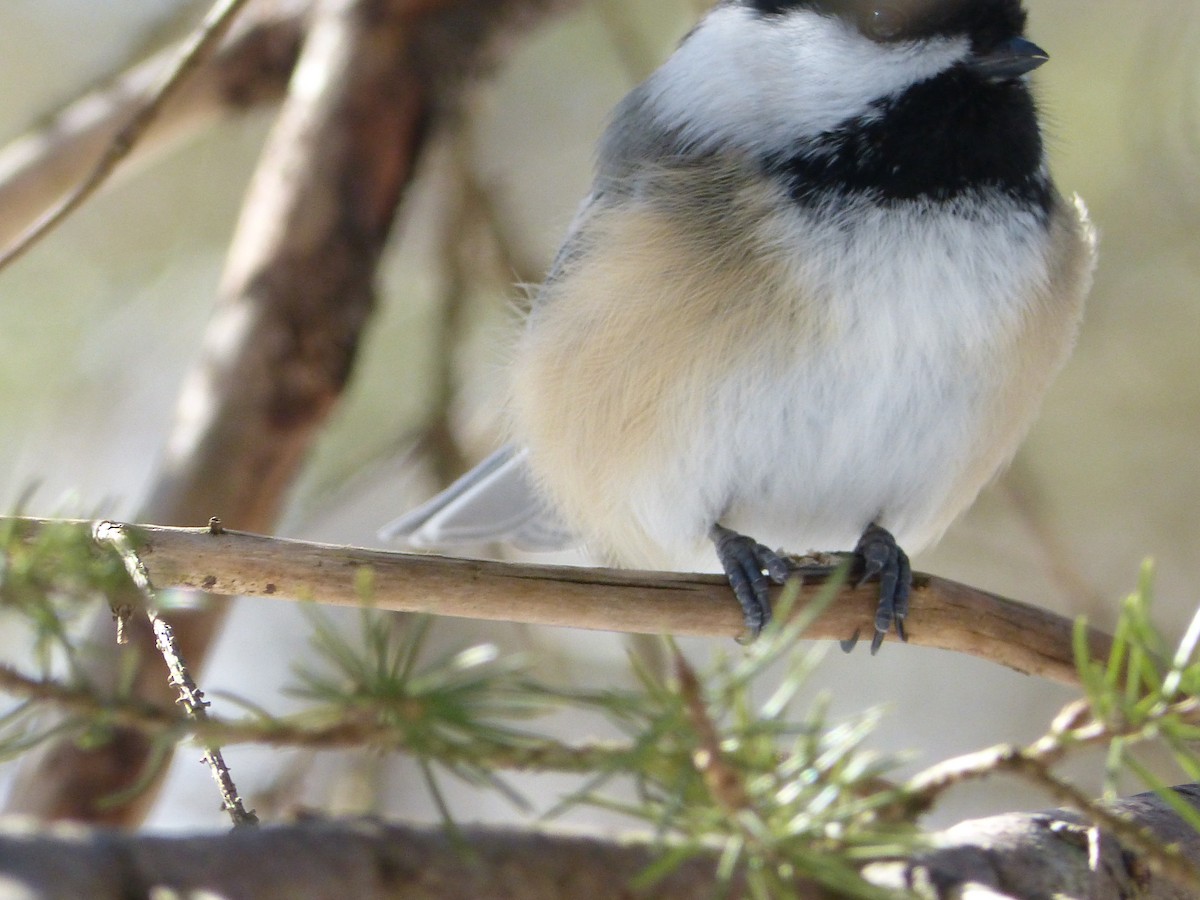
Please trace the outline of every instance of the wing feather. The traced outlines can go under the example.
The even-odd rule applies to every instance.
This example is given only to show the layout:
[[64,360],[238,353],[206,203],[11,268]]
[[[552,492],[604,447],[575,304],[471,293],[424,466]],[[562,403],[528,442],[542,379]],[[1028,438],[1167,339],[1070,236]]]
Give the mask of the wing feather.
[[430,500],[384,526],[378,533],[382,540],[401,540],[413,547],[425,548],[495,541],[503,541],[524,550],[547,551],[567,549],[579,542],[546,508],[531,482],[525,448],[509,445],[498,450]]

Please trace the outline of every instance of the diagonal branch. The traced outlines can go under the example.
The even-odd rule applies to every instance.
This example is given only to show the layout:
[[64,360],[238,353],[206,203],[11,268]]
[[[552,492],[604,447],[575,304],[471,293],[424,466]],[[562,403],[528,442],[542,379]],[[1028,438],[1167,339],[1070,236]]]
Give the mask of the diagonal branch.
[[0,253],[0,269],[7,267],[87,201],[104,183],[152,123],[168,100],[175,94],[188,78],[212,53],[248,0],[217,0],[200,27],[184,42],[177,59],[159,83],[153,85],[144,100],[136,105],[130,118],[109,140],[104,152],[85,177],[72,190],[34,222]]
[[[1110,744],[1116,738],[1144,734],[1150,729],[1147,722],[1114,725],[1101,721],[1075,722],[1086,707],[1073,704],[1061,714],[1053,730],[1027,747],[1003,745],[945,760],[920,773],[903,786],[901,804],[909,815],[930,808],[938,797],[955,785],[1005,772],[1016,774],[1041,788],[1057,800],[1069,805],[1142,856],[1148,867],[1194,890],[1200,888],[1200,871],[1195,860],[1184,858],[1178,847],[1164,846],[1152,832],[1114,811],[1110,805],[1092,800],[1077,787],[1054,773],[1053,767],[1066,758],[1069,752],[1086,746]],[[1174,718],[1194,722],[1200,712],[1200,699],[1189,697],[1176,703],[1159,707],[1148,716],[1150,722],[1160,722]]]
[[[82,182],[116,138],[180,54],[180,46],[170,46],[120,74],[110,82],[83,94],[41,125],[0,148],[0,246],[7,246],[57,201]],[[112,175],[118,177],[136,163],[146,161],[225,116],[281,99],[297,56],[310,0],[261,0],[244,11],[217,50],[162,105],[127,151]]]
[[[127,533],[120,529],[105,529],[102,522],[93,535],[97,543],[111,547],[120,557],[134,586],[141,595],[146,606],[145,610],[155,636],[155,643],[167,666],[171,686],[178,691],[177,702],[191,720],[202,723],[207,720],[209,703],[193,678],[181,654],[171,626],[158,612],[158,600],[149,576],[137,553],[128,543]],[[245,809],[221,750],[214,746],[206,746],[203,752],[203,760],[209,767],[222,797],[222,807],[230,816],[235,826],[257,825],[259,820],[253,812]]]

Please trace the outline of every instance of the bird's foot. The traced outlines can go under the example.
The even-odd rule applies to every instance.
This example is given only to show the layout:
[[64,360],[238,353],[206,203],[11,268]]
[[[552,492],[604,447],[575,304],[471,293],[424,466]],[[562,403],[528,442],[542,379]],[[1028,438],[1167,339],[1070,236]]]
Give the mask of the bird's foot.
[[742,610],[747,632],[745,641],[753,641],[771,619],[771,610],[769,592],[772,584],[784,584],[790,572],[789,564],[780,555],[752,539],[715,523],[709,532],[722,566]]
[[[859,587],[876,576],[879,580],[879,603],[876,611],[871,649],[872,656],[877,653],[886,635],[894,624],[897,636],[903,641],[907,641],[904,623],[908,612],[912,575],[909,560],[890,532],[875,524],[871,524],[862,535],[853,553],[862,565]],[[840,642],[844,652],[851,652],[858,640],[858,631],[850,639]]]

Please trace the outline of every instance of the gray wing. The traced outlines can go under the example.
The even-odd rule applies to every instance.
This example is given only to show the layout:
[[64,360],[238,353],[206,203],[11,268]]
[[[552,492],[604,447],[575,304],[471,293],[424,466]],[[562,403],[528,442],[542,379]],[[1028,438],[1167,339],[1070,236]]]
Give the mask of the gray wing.
[[[508,446],[497,451],[429,501],[385,526],[378,534],[385,540],[401,539],[414,548],[494,541],[503,541],[525,550],[557,550],[577,547],[580,542],[543,504],[532,484],[526,460],[528,452],[524,447]],[[635,188],[629,176],[645,161],[659,162],[680,152],[650,117],[642,89],[635,90],[623,103],[601,144],[596,181],[591,192],[581,203],[547,275],[533,299],[530,316],[535,319],[540,305],[553,297],[557,283],[590,249],[589,220],[603,211],[612,198],[622,197]]]
[[556,284],[571,267],[590,252],[592,237],[589,224],[609,210],[642,195],[660,176],[708,159],[712,151],[700,149],[682,137],[678,130],[662,125],[654,115],[650,84],[649,80],[635,88],[618,104],[598,145],[595,176],[591,191],[578,208],[547,274],[533,300],[532,307],[535,313],[540,304],[553,296]]
[[586,223],[594,213],[599,200],[598,192],[594,191],[584,198],[570,222],[565,236],[542,282],[534,296],[532,305],[535,310],[542,300],[553,291],[554,285],[573,264],[587,253],[588,245]]
[[379,532],[380,539],[402,540],[410,546],[427,548],[460,544],[502,541],[524,550],[545,551],[567,549],[578,545],[578,539],[546,509],[533,486],[527,464],[527,449],[509,445],[495,452],[444,490],[417,508],[385,525]]

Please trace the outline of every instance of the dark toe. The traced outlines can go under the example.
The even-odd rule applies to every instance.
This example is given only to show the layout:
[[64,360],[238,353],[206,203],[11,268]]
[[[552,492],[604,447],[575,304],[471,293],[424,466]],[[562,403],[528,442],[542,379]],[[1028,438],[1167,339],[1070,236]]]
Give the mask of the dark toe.
[[902,640],[907,640],[904,624],[908,611],[908,604],[912,578],[909,560],[890,532],[872,523],[863,534],[854,553],[862,560],[863,574],[860,585],[873,577],[879,577],[879,600],[874,622],[874,634],[871,645],[871,655],[877,653],[887,633],[894,625],[898,637]]
[[909,602],[912,585],[912,575],[911,566],[906,554],[900,551],[899,568],[894,606],[894,614],[896,631],[901,640],[906,642],[907,638],[904,625],[909,609]]
[[783,584],[789,575],[789,565],[778,554],[753,539],[715,524],[709,532],[726,575],[742,610],[749,640],[754,640],[771,619],[770,592],[772,584]]
[[880,630],[877,625],[872,639],[870,651],[872,656],[876,655],[887,633],[887,630]]

